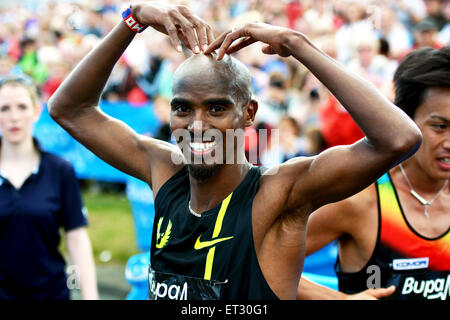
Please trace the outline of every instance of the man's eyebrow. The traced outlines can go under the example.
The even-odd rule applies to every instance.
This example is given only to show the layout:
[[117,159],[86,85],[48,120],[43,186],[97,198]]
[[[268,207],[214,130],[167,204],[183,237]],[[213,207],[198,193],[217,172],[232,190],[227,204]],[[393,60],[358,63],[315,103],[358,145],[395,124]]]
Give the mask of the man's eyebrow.
[[173,99],[172,99],[170,103],[172,107],[178,105],[189,105],[187,106],[191,105],[191,102],[185,99],[181,98],[175,98]]
[[213,99],[208,99],[203,101],[202,104],[207,105],[233,105],[234,103],[231,99],[227,98],[211,98]]
[[447,123],[450,123],[450,119],[448,119],[442,116],[436,115],[432,115],[431,114],[430,119],[435,120],[440,120]]
[[[216,105],[232,105],[235,103],[229,98],[225,97],[221,98],[214,98],[203,100],[202,103],[204,105],[209,105],[207,106]],[[182,98],[173,98],[170,103],[172,107],[174,106],[181,105],[190,106],[194,103],[186,99]]]

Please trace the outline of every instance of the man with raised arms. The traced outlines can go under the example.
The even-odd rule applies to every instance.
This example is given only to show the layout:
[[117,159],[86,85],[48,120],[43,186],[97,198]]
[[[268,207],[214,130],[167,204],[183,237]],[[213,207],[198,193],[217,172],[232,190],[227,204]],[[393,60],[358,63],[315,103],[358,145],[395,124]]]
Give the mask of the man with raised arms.
[[[310,213],[325,204],[343,199],[367,187],[383,173],[414,153],[420,145],[422,135],[413,121],[381,95],[372,85],[348,71],[317,48],[302,33],[261,23],[252,23],[225,33],[215,40],[210,27],[185,7],[150,1],[134,5],[124,15],[124,22],[119,23],[99,45],[82,60],[49,101],[50,115],[74,137],[101,158],[117,168],[148,183],[155,196],[155,217],[149,273],[149,299],[295,299],[305,252],[306,225]],[[332,148],[314,157],[297,158],[265,171],[246,162],[240,145],[224,138],[229,130],[238,131],[252,125],[259,105],[251,96],[251,82],[248,70],[229,54],[257,41],[265,43],[263,53],[295,57],[323,82],[347,109],[367,136],[353,145]],[[97,107],[102,90],[115,64],[134,37],[136,31],[142,31],[147,25],[168,34],[175,48],[181,49],[180,40],[195,54],[183,63],[174,75],[170,125],[172,132],[180,133],[176,146],[137,134],[123,123],[106,115]],[[218,152],[225,157],[221,161],[214,157]],[[208,159],[217,159],[212,163]]]

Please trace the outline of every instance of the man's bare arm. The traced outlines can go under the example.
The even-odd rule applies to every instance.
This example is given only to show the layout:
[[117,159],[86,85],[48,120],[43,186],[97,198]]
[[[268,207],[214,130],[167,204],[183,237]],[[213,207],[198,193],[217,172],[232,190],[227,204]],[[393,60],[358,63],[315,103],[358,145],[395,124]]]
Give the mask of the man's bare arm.
[[[364,133],[366,137],[350,146],[343,146],[332,148],[313,158],[303,176],[306,179],[300,179],[294,184],[292,203],[294,207],[306,199],[311,199],[312,211],[325,204],[346,198],[365,188],[385,172],[410,156],[419,148],[421,141],[421,133],[415,124],[406,114],[387,99],[369,82],[348,70],[313,45],[307,38],[301,37],[301,41],[296,41],[295,36],[287,42],[293,47],[293,55],[309,69],[336,97],[346,109]],[[306,198],[297,200],[297,194],[303,194]]]
[[354,294],[347,294],[330,288],[319,284],[309,280],[306,277],[302,277],[299,283],[296,300],[375,300],[386,297],[394,293],[395,290],[395,286],[391,286],[387,288],[368,289],[364,291]]
[[[372,243],[375,247],[377,224],[377,200],[376,191],[373,183],[370,187],[350,197],[338,202],[325,205],[312,213],[309,217],[308,222],[306,245],[306,256],[307,256],[319,250],[333,241],[345,236],[347,244],[350,241],[357,244],[350,246],[353,250],[361,250],[364,252],[353,252],[353,255],[359,257],[361,265],[365,265],[372,252],[371,249],[366,249],[362,241]],[[348,299],[353,300],[369,300],[381,298],[393,294],[395,287],[374,289],[368,289],[356,294],[346,294],[316,283],[304,277],[302,277],[299,283],[297,294],[297,299],[308,300],[344,300]],[[340,249],[340,258],[342,258],[342,250],[346,250],[341,244]]]
[[[118,169],[152,184],[155,180],[150,173],[155,162],[165,165],[169,169],[177,167],[171,163],[170,158],[171,152],[177,152],[176,148],[167,143],[146,137],[137,134],[124,123],[105,114],[99,109],[98,104],[102,91],[115,64],[133,39],[135,34],[125,23],[120,22],[102,41],[99,45],[86,56],[63,83],[49,101],[49,110],[52,117],[75,138],[101,158]],[[151,1],[135,5],[132,9],[132,14],[142,24],[149,25],[162,32],[168,34],[175,47],[179,48],[181,39],[189,47],[198,53],[201,45],[207,44],[212,40],[210,29],[203,21],[192,14],[190,10],[183,6],[168,5]],[[170,177],[170,170],[158,170],[159,174],[167,173]]]
[[[293,56],[307,67],[338,99],[365,133],[365,138],[350,146],[341,146],[329,149],[315,157],[292,160],[273,170],[279,170],[277,175],[266,179],[270,186],[277,179],[282,179],[288,195],[287,199],[282,199],[285,205],[281,212],[311,212],[325,204],[343,199],[365,188],[383,173],[418,150],[421,140],[420,130],[408,116],[379,93],[370,83],[351,72],[329,57],[310,42],[307,37],[300,33],[292,30],[260,23],[251,23],[239,29],[223,34],[208,48],[207,53],[219,48],[218,59],[222,58],[225,53],[232,53],[257,41],[266,43],[263,52],[267,54],[277,54],[283,57]],[[269,169],[265,175],[271,175]]]

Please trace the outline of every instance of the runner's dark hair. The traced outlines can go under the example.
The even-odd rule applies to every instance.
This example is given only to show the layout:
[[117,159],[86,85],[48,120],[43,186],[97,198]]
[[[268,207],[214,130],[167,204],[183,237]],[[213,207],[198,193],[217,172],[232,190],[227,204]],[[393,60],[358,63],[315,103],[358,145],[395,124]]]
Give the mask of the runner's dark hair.
[[428,88],[433,87],[445,87],[450,88],[450,46],[446,46],[438,50],[430,47],[421,48],[410,52],[401,62],[396,71],[394,76],[395,90],[395,99],[394,103],[399,107],[413,119],[417,108],[422,104]]

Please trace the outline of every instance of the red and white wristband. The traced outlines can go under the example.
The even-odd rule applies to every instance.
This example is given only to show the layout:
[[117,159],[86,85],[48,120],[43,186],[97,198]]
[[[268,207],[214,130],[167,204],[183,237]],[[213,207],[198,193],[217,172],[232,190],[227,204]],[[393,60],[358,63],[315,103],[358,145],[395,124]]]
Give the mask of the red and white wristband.
[[122,12],[122,17],[124,22],[132,31],[136,33],[140,33],[144,31],[147,27],[147,25],[144,25],[138,22],[137,19],[132,16],[131,10],[131,6],[130,6]]

